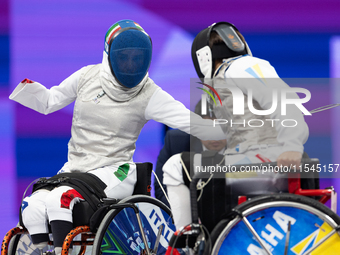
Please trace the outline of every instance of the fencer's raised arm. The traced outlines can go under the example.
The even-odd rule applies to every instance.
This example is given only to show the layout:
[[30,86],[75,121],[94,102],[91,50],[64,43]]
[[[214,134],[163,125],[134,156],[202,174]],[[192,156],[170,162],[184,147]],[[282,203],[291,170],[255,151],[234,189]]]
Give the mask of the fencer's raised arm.
[[148,120],[152,119],[158,122],[160,122],[169,126],[172,128],[177,128],[187,133],[195,136],[202,140],[220,140],[225,139],[225,135],[222,130],[219,126],[214,127],[213,121],[209,119],[204,119],[200,116],[194,113],[189,110],[180,102],[176,100],[170,95],[159,87],[154,93],[151,98],[146,108],[145,114],[145,118]]
[[76,99],[77,95],[77,88],[83,69],[83,68],[74,73],[63,81],[57,86],[54,86],[48,89],[44,86],[38,82],[36,82],[26,79],[19,83],[15,89],[8,98],[15,101],[42,114],[48,114],[57,111],[71,103]]

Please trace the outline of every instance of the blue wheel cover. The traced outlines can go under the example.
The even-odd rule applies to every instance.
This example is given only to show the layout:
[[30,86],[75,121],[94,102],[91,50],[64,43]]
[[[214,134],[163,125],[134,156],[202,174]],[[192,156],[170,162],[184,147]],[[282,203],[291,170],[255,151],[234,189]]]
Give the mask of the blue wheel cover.
[[[137,219],[134,210],[131,208],[125,208],[118,213],[113,219],[107,229],[102,242],[101,248],[102,254],[140,254],[145,247],[138,225]],[[160,226],[163,225],[163,230],[161,236],[157,254],[165,254],[169,241],[175,230],[175,227],[172,223],[171,217],[163,210],[157,206],[149,203],[137,203],[139,209],[143,227],[145,232],[149,248],[154,249],[156,239]]]
[[[317,216],[305,210],[291,207],[271,207],[254,213],[246,217],[257,233],[261,238],[273,255],[280,255],[284,254],[288,222],[291,221],[291,228],[289,242],[289,249],[288,254],[294,255],[298,254],[302,254],[314,245],[323,237],[332,230],[332,227]],[[219,255],[228,254],[267,254],[257,241],[243,222],[239,221],[230,231],[221,246],[218,253]],[[322,254],[337,254],[340,240],[339,236],[334,235],[333,240],[328,240],[332,243],[324,243],[322,247],[327,246],[327,252]]]

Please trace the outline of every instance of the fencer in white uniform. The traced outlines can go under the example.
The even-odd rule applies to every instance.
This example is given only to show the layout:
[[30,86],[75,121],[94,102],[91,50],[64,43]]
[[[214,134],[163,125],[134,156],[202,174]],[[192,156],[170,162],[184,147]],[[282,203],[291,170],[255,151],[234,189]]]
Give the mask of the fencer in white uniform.
[[[204,120],[199,116],[190,112],[183,104],[177,101],[153,82],[148,75],[152,52],[152,43],[150,38],[140,25],[131,20],[122,20],[111,26],[105,37],[105,47],[101,64],[85,66],[68,77],[60,84],[49,89],[39,83],[26,79],[17,86],[10,96],[11,99],[43,114],[48,114],[56,111],[75,101],[71,133],[71,138],[68,144],[68,160],[60,172],[72,172],[91,173],[100,178],[106,185],[105,194],[109,197],[121,199],[132,194],[136,180],[136,167],[132,159],[135,149],[135,143],[145,123],[151,119],[182,130],[204,140],[221,139],[226,138],[220,127],[214,128],[211,120]],[[61,186],[50,191],[40,190],[24,200],[22,207],[23,222],[31,235],[34,243],[38,248],[46,245],[49,222],[51,224],[56,254],[60,254],[62,243],[66,234],[72,227],[72,210],[74,203],[84,199],[76,190],[67,186]]]
[[[304,151],[304,143],[308,140],[309,131],[302,112],[294,105],[287,105],[286,115],[281,114],[281,99],[279,95],[275,104],[274,94],[291,88],[279,77],[274,68],[268,61],[254,57],[243,37],[234,25],[226,22],[218,22],[203,30],[196,36],[192,46],[192,58],[197,73],[202,82],[207,85],[205,89],[213,88],[216,93],[211,90],[211,95],[215,95],[217,104],[211,103],[211,109],[217,118],[214,124],[222,127],[226,134],[228,147],[225,152],[225,165],[256,163],[274,161],[283,166],[299,165]],[[170,203],[177,229],[191,222],[190,201],[189,188],[184,185],[182,168],[179,155],[175,155],[163,166],[164,176],[163,182],[167,186]],[[262,182],[263,191],[267,185],[282,185],[282,177],[273,172],[260,176],[260,179],[233,179],[231,174],[226,179],[228,185],[234,184],[234,188],[238,186],[239,181],[243,182],[242,189],[249,189],[249,192],[256,192],[254,182]],[[288,96],[293,100],[299,99],[298,94],[290,92]],[[233,114],[236,107],[241,110],[242,114]],[[264,115],[256,114],[256,110],[269,113]],[[276,110],[271,110],[276,103]],[[220,104],[217,95],[221,98]],[[233,177],[241,177],[237,174]],[[251,104],[254,109],[249,108]],[[234,99],[238,96],[238,100]]]

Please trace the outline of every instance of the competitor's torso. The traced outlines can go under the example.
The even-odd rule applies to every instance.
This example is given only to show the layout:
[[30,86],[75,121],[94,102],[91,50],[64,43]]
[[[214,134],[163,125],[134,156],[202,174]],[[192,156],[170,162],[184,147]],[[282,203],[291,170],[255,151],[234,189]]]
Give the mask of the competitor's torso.
[[69,149],[68,160],[69,167],[71,171],[79,171],[86,172],[90,170],[120,162],[132,162],[132,157],[135,150],[135,143],[143,127],[147,121],[145,118],[145,110],[151,96],[158,87],[149,78],[142,90],[134,97],[127,101],[115,101],[105,94],[96,100],[97,95],[103,91],[100,78],[100,64],[93,66],[89,66],[88,69],[81,78],[78,87],[77,98],[75,102],[72,124],[72,137],[68,145]]
[[[214,84],[223,84],[223,88],[216,89],[222,100],[222,106],[218,105],[214,107],[214,111],[217,118],[219,119],[228,120],[227,124],[221,126],[227,134],[227,142],[228,144],[226,153],[228,154],[241,153],[253,145],[268,144],[278,144],[277,138],[277,132],[274,125],[270,121],[266,121],[266,119],[270,119],[270,115],[262,116],[253,114],[249,109],[247,105],[248,96],[244,94],[244,115],[233,115],[233,97],[231,92],[228,88],[228,83],[232,82],[225,78],[225,73],[231,70],[228,68],[233,64],[233,60],[229,62],[225,62],[217,74],[215,74],[213,81]],[[253,104],[254,108],[260,110],[262,109],[258,103],[253,100]],[[233,79],[233,84],[237,86],[237,79]]]

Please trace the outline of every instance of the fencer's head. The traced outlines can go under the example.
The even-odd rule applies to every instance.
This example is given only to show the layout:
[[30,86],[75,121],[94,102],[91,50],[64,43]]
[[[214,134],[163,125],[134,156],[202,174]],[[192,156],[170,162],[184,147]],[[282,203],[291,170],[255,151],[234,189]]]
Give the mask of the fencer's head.
[[214,72],[215,66],[216,61],[221,61],[229,58],[247,54],[252,55],[249,48],[241,33],[238,30],[233,24],[226,22],[219,22],[213,24],[207,28],[201,31],[195,38],[193,42],[191,51],[192,55],[192,59],[197,73],[200,78],[212,78]]
[[111,26],[107,32],[105,38],[105,51],[108,55],[108,60],[112,74],[119,84],[127,88],[133,88],[139,84],[147,74],[151,62],[152,54],[152,44],[151,39],[149,36],[139,24],[131,20],[121,20]]

